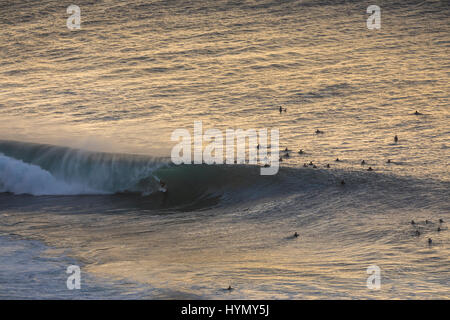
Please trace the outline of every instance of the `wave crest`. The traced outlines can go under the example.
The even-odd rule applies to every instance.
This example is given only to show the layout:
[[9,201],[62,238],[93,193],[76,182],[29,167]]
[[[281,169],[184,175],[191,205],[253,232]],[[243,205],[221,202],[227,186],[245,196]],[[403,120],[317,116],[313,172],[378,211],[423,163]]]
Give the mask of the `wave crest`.
[[70,184],[64,181],[59,180],[56,178],[49,172],[36,165],[26,163],[20,160],[13,159],[2,154],[0,154],[0,192],[10,192],[16,194],[47,195],[68,195],[101,193],[101,192],[79,184],[75,183]]

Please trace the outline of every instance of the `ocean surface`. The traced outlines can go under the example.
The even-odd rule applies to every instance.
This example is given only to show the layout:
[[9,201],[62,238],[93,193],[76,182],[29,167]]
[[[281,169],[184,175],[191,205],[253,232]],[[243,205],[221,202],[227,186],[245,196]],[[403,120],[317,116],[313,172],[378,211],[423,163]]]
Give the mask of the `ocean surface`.
[[[59,299],[450,299],[450,54],[450,6],[448,1],[242,0],[91,1],[17,0],[0,2],[0,298]],[[193,132],[194,121],[202,121],[204,129],[280,129],[280,149],[292,149],[275,176],[261,176],[259,165],[173,165],[171,133],[178,128]],[[75,264],[81,267],[81,290],[68,290],[66,268]],[[369,30],[366,25],[368,5],[381,7],[381,30]],[[74,4],[81,8],[81,29],[67,29],[67,6]],[[367,288],[367,267],[374,265],[381,269],[381,286],[378,291]],[[166,181],[169,193],[158,192],[159,180]],[[318,167],[303,166],[311,161]],[[279,105],[288,110],[280,114]]]

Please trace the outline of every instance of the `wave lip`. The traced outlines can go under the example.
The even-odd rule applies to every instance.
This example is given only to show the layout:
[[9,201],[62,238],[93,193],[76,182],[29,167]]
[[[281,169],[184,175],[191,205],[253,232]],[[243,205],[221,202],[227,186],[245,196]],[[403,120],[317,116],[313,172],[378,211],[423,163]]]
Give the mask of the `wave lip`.
[[45,195],[107,194],[126,192],[135,192],[145,194],[149,194],[158,189],[158,179],[152,175],[154,171],[168,163],[149,157],[133,155],[94,152],[51,145],[0,140],[0,155],[2,155],[0,169],[0,191],[20,194]]
[[26,163],[21,160],[14,159],[1,154],[0,155],[0,192],[8,192],[16,194],[28,194],[37,196],[44,195],[68,195],[91,194],[99,194],[104,193],[76,183],[69,183],[57,179],[49,172],[36,165]]

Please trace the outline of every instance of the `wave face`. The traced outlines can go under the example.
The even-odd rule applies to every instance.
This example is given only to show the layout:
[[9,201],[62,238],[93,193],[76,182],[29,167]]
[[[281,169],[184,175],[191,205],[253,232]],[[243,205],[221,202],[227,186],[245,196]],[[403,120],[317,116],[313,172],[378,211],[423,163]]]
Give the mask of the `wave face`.
[[125,194],[132,194],[162,197],[159,191],[159,180],[165,181],[169,189],[168,204],[175,205],[203,202],[211,199],[236,202],[244,199],[248,200],[301,190],[306,191],[318,184],[324,184],[331,179],[332,175],[319,172],[301,172],[293,168],[291,173],[285,170],[274,176],[260,176],[260,167],[245,165],[174,165],[164,158],[123,154],[100,153],[49,145],[8,141],[0,141],[0,192],[7,192],[15,194],[27,194],[36,196],[47,195]]
[[16,194],[47,195],[71,195],[80,194],[99,193],[99,192],[79,184],[71,184],[57,179],[49,172],[36,165],[24,163],[23,161],[14,159],[0,154],[0,192],[10,192]]
[[[156,169],[164,165],[163,161],[146,157],[130,155],[99,153],[49,145],[4,141],[0,141],[0,191],[5,192],[11,192],[17,194],[46,195],[102,194],[124,192],[134,192],[151,193],[158,185],[152,174]],[[146,179],[152,183],[141,183]]]

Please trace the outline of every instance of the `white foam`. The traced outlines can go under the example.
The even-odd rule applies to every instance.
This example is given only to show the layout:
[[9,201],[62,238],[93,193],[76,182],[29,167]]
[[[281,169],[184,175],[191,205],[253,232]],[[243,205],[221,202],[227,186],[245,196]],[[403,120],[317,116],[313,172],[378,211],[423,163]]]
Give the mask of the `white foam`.
[[49,172],[36,165],[26,163],[22,161],[8,157],[0,153],[0,192],[10,192],[16,194],[47,195],[67,195],[90,194],[96,194],[103,193],[82,185],[63,181],[56,178]]

